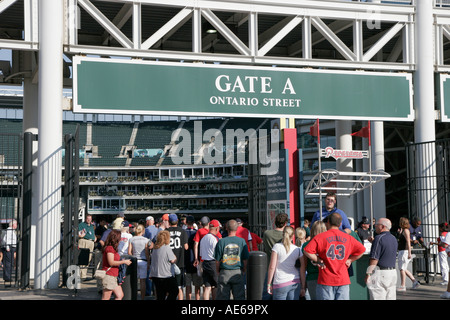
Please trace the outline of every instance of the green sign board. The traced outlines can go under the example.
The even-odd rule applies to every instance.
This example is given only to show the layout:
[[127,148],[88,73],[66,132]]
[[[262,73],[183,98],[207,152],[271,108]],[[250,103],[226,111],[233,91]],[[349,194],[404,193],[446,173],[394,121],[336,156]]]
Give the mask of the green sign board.
[[412,75],[405,73],[392,73],[326,70],[268,67],[233,66],[229,65],[194,63],[176,63],[114,59],[75,57],[73,63],[73,92],[74,112],[99,113],[210,116],[255,117],[280,118],[280,117],[301,118],[386,120],[413,121],[412,96]]
[[439,74],[440,79],[438,89],[438,94],[440,98],[439,100],[440,102],[441,121],[444,122],[450,122],[450,75],[443,74]]

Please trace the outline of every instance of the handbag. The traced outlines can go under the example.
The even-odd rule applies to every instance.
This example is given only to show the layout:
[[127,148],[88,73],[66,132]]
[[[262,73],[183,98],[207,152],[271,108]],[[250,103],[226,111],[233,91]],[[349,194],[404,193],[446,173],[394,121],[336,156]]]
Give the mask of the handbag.
[[182,272],[181,271],[178,266],[174,263],[173,264],[172,262],[171,267],[172,276],[178,275]]
[[112,268],[110,267],[106,270],[102,270],[100,269],[96,270],[95,275],[94,273],[94,278],[99,279],[97,280],[101,280],[105,278],[106,274],[106,272],[110,270]]

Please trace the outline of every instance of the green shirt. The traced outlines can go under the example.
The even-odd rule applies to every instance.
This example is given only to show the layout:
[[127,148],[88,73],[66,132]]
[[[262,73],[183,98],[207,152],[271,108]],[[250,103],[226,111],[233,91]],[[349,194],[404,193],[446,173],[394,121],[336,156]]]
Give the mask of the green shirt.
[[247,245],[244,239],[236,236],[228,236],[219,240],[215,248],[214,257],[216,261],[220,261],[220,269],[233,270],[241,269],[244,265],[244,260],[247,260],[249,257],[249,253]]
[[[306,258],[307,262],[306,267],[306,281],[315,280],[319,279],[318,278],[319,273],[319,269],[318,267],[313,265],[310,259]],[[302,252],[304,253],[304,249],[306,246],[310,241],[306,241],[308,242],[305,242],[302,248]]]
[[272,229],[273,230],[268,230],[264,232],[263,236],[263,240],[264,252],[266,253],[267,257],[267,267],[270,263],[270,260],[272,249],[275,243],[280,242],[282,239],[283,235],[283,231]]
[[78,227],[78,230],[79,232],[83,230],[84,229],[86,233],[86,235],[81,239],[91,240],[95,241],[95,231],[94,226],[93,224],[89,225],[88,226],[85,222],[81,222]]

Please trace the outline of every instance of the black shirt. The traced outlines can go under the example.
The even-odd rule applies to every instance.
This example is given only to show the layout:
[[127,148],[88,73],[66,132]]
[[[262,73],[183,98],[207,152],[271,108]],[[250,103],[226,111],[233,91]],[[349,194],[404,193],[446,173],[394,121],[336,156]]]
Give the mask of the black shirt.
[[362,241],[366,240],[368,239],[370,235],[370,231],[368,229],[366,230],[360,227],[356,229],[356,232]]

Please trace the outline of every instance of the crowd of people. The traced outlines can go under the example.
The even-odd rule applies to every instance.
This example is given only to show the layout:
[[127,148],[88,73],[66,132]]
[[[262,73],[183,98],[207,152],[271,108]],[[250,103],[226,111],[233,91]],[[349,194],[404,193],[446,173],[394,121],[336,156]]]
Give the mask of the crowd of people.
[[[273,227],[263,232],[262,238],[248,230],[240,219],[230,219],[225,224],[205,216],[198,221],[192,216],[179,217],[175,214],[165,214],[157,221],[149,215],[144,222],[128,223],[122,213],[109,226],[102,220],[94,230],[91,216],[87,216],[85,222],[79,224],[79,246],[93,250],[96,268],[106,271],[106,276],[98,282],[98,288],[102,293],[102,299],[122,299],[123,293],[120,285],[123,278],[121,270],[131,263],[130,257],[136,258],[141,299],[151,295],[160,300],[245,300],[247,263],[251,251],[264,251],[267,257],[267,266],[261,300],[349,300],[353,263],[367,253],[369,257],[365,279],[371,299],[376,300],[396,299],[397,292],[406,290],[406,278],[412,280],[412,290],[420,285],[408,268],[411,258],[411,248],[424,244],[419,219],[399,219],[399,229],[394,233],[390,219],[381,218],[371,223],[365,216],[354,231],[345,213],[336,208],[336,194],[326,194],[324,211],[315,213],[311,221],[305,221],[302,227],[292,228],[287,214],[281,213],[274,218]],[[438,246],[443,280],[442,285],[448,285],[448,258],[450,250],[450,239],[448,235],[448,224],[441,223],[439,239],[429,244]],[[441,298],[450,298],[450,288],[448,288]],[[400,287],[397,287],[397,269],[400,275]]]
[[[259,250],[263,240],[245,227],[241,219],[231,219],[223,225],[217,220],[211,220],[206,215],[196,222],[193,216],[179,216],[175,214],[164,214],[157,222],[153,216],[148,216],[145,221],[130,223],[126,220],[123,214],[119,214],[110,225],[103,220],[95,224],[91,215],[87,215],[84,222],[79,224],[78,241],[79,247],[91,250],[95,270],[106,270],[106,276],[97,280],[98,291],[102,294],[102,299],[110,300],[112,295],[119,300],[123,298],[122,288],[124,268],[131,264],[131,258],[136,258],[141,300],[148,296],[153,296],[158,300],[190,300],[229,299],[244,300],[246,295],[245,286],[245,272],[250,250]],[[87,264],[81,268],[81,279],[86,279]]]

